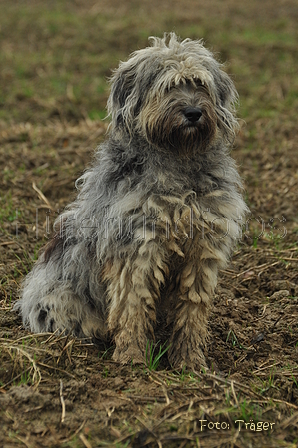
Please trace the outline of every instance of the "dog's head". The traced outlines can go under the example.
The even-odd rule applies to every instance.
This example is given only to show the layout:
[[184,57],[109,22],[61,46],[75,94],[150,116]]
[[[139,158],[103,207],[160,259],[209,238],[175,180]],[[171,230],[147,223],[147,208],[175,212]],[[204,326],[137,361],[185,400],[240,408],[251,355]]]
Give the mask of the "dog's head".
[[194,151],[205,151],[215,138],[219,138],[229,143],[233,141],[238,124],[234,114],[234,105],[237,99],[237,92],[231,79],[222,69],[221,64],[215,60],[212,54],[203,46],[201,41],[194,41],[187,39],[180,42],[173,32],[163,38],[150,38],[152,46],[133,53],[127,62],[122,62],[111,78],[112,84],[111,92],[108,102],[108,110],[112,117],[112,128],[122,130],[133,136],[140,135],[151,143],[161,148],[177,151],[182,154]]

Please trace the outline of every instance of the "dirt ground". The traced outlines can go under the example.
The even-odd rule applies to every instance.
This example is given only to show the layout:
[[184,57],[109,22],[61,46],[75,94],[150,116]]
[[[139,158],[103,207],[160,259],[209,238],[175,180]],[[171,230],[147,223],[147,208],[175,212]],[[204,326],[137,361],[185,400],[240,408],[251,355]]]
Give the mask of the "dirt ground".
[[[261,1],[204,0],[84,1],[3,0],[0,4],[0,160],[2,173],[0,180],[0,445],[4,448],[21,447],[237,447],[298,447],[298,198],[297,124],[298,112],[298,3],[294,0]],[[94,149],[103,140],[107,127],[105,108],[109,88],[106,80],[112,69],[132,51],[146,45],[148,36],[172,30],[183,37],[200,38],[227,64],[227,70],[233,77],[240,96],[239,113],[241,128],[233,153],[244,181],[246,201],[251,211],[243,230],[243,236],[227,270],[221,272],[211,317],[207,361],[210,371],[200,374],[172,371],[164,356],[156,370],[148,366],[120,366],[110,359],[114,347],[96,346],[87,340],[81,341],[62,334],[32,334],[23,328],[20,318],[12,309],[22,277],[31,269],[39,250],[50,237],[54,218],[75,195],[74,181],[91,162]]]

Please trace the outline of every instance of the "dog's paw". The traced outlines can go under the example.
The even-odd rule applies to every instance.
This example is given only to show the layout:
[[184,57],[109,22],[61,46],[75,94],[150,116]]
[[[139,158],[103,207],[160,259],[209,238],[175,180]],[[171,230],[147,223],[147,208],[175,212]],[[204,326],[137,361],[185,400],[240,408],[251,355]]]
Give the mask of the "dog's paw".
[[173,369],[179,370],[186,369],[190,371],[199,372],[206,372],[208,369],[203,351],[199,345],[194,346],[185,340],[182,344],[173,343],[171,346],[168,353],[168,359],[170,364]]
[[121,364],[145,364],[145,356],[142,352],[138,346],[130,345],[126,345],[128,346],[121,346],[123,347],[116,346],[116,348],[112,357],[114,361],[118,362]]
[[55,314],[53,308],[47,305],[48,306],[42,307],[39,306],[36,310],[34,314],[35,319],[34,326],[35,327],[37,328],[39,332],[53,332],[57,329],[55,320],[54,315]]
[[169,356],[169,362],[172,368],[179,371],[185,369],[189,371],[197,372],[201,372],[205,373],[208,369],[205,358],[203,354],[203,352],[202,351],[199,355],[197,352],[196,356],[179,356],[181,355],[177,354],[174,356]]

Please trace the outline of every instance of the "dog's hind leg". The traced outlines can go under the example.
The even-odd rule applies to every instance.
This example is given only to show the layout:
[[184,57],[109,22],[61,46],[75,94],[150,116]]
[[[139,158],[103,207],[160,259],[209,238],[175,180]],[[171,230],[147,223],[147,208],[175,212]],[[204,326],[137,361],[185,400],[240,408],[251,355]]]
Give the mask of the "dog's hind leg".
[[26,292],[20,305],[25,325],[28,323],[32,331],[37,333],[46,332],[64,331],[67,333],[72,333],[78,336],[82,336],[81,324],[82,320],[82,308],[78,300],[70,290],[65,290],[63,291],[58,289],[43,297],[40,297],[35,303],[31,303],[30,309],[28,306],[28,302],[26,302]]
[[[34,332],[51,332],[55,331],[71,333],[79,337],[95,337],[99,339],[106,334],[106,328],[104,322],[104,288],[96,282],[97,276],[97,264],[91,266],[85,261],[88,261],[88,253],[85,245],[83,244],[77,248],[73,246],[66,247],[62,239],[52,239],[48,246],[51,250],[45,251],[23,282],[22,295],[20,300],[16,303],[15,308],[21,312],[24,325]],[[74,263],[64,262],[68,249],[70,261],[75,249],[83,256],[74,258]]]
[[70,333],[78,337],[95,337],[99,338],[104,337],[106,331],[102,314],[84,300],[80,299],[76,295],[70,288],[64,287],[58,287],[50,293],[43,296],[38,294],[38,288],[33,291],[30,284],[24,290],[23,297],[17,304],[16,308],[21,311],[25,326],[29,326],[32,331],[37,333],[46,332],[54,332],[54,331]]

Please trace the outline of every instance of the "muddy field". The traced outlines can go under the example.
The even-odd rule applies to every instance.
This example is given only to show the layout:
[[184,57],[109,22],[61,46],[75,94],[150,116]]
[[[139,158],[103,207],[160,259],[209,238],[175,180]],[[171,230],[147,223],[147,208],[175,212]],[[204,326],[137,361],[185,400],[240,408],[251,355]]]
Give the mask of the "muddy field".
[[[298,447],[298,197],[297,125],[298,113],[298,5],[296,0],[253,0],[246,2],[237,0],[167,1],[88,0],[58,1],[27,0],[11,2],[4,0],[0,3],[0,153],[1,172],[0,225],[0,446],[4,448],[21,447],[213,447]],[[164,355],[157,366],[119,366],[110,359],[114,347],[97,346],[62,335],[52,334],[33,335],[24,329],[18,315],[12,311],[22,277],[31,269],[39,250],[50,237],[55,217],[75,195],[74,181],[91,161],[94,149],[103,139],[109,122],[104,119],[109,87],[106,81],[112,69],[132,51],[146,45],[148,36],[173,30],[182,37],[204,38],[206,45],[228,63],[226,69],[233,77],[240,96],[239,115],[242,127],[233,152],[245,184],[245,199],[252,213],[243,228],[243,236],[227,270],[221,273],[211,320],[207,360],[210,370],[202,374],[172,371]]]

